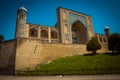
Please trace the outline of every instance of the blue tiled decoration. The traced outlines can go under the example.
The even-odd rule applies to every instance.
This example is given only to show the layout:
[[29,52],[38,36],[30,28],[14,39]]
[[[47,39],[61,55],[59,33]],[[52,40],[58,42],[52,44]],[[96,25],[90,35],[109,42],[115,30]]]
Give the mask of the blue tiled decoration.
[[76,21],[78,20],[82,22],[87,29],[87,24],[86,20],[84,16],[76,15],[78,14],[69,13],[69,23],[72,28],[72,24]]

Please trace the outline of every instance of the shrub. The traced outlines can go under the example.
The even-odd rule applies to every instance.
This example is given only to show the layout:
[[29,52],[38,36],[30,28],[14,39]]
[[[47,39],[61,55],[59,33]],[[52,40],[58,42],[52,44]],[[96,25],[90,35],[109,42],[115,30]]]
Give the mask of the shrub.
[[94,38],[90,38],[92,39],[88,41],[86,49],[88,50],[86,51],[92,51],[95,55],[96,53],[96,51],[102,48],[101,47],[101,46],[96,37],[92,37]]

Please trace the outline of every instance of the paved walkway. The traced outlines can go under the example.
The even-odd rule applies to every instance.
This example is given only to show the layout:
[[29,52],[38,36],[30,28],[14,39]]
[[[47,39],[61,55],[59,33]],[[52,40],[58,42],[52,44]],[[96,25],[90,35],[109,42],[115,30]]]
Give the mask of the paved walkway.
[[0,76],[0,80],[120,80],[120,75],[82,75],[84,76],[80,75],[82,76]]

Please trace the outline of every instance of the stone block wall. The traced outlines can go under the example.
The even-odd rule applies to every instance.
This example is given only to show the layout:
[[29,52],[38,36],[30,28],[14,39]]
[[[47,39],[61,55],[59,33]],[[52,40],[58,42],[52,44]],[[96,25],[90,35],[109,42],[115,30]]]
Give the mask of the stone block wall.
[[5,67],[14,66],[15,64],[15,56],[16,44],[16,40],[10,40],[2,42],[2,44],[0,52],[0,67]]
[[16,63],[15,68],[15,70],[24,69],[22,68],[27,68],[28,66],[28,68],[38,64],[41,63],[41,53],[42,45],[40,41],[41,40],[27,39],[18,39],[17,41],[16,54],[16,58],[15,65]]
[[[80,44],[76,45],[78,44],[50,44],[40,43],[42,42],[38,39],[39,40],[33,39],[19,39],[17,40],[17,44],[16,55],[15,70],[25,69],[26,68],[30,68],[34,67],[39,64],[48,62],[55,59],[63,57],[76,55],[80,55],[88,53],[90,53],[86,51],[86,45]],[[99,52],[105,52],[105,49],[104,48],[98,51]]]

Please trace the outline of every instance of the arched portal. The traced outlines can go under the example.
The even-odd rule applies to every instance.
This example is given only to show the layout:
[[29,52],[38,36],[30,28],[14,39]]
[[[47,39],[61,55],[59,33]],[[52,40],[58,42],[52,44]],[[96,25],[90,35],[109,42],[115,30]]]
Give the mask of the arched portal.
[[72,24],[72,30],[71,28],[72,32],[72,43],[75,44],[86,44],[87,40],[87,30],[85,26],[83,25],[85,24],[80,23],[82,22],[78,20],[76,21]]

